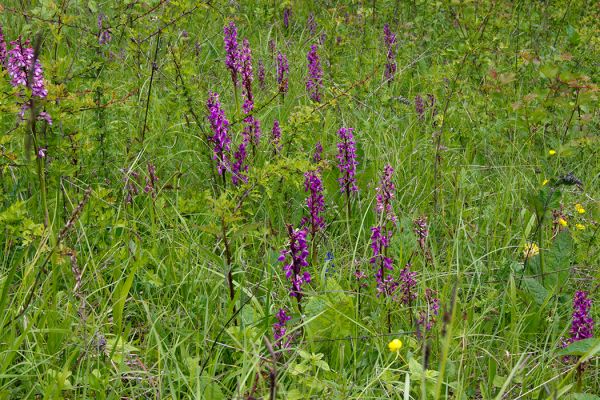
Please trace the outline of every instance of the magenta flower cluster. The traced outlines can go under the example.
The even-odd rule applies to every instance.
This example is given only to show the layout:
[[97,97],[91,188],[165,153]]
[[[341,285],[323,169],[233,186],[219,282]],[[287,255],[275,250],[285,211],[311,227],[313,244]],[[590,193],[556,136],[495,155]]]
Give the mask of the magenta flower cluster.
[[251,143],[255,146],[258,146],[260,140],[261,132],[260,123],[251,113],[254,109],[254,99],[252,89],[253,75],[251,51],[248,40],[244,38],[241,56],[242,74],[242,94],[244,98],[243,110],[248,116],[244,119],[245,127],[245,138],[249,138]]
[[307,228],[295,229],[290,225],[288,225],[289,244],[287,248],[282,250],[278,259],[280,262],[284,262],[289,254],[291,260],[285,264],[283,269],[287,278],[291,284],[289,291],[289,295],[296,298],[299,303],[303,297],[302,289],[302,285],[311,281],[311,274],[307,271],[302,270],[308,266],[308,251],[306,238],[308,233]]
[[[384,172],[377,191],[376,203],[376,215],[378,219],[378,224],[371,228],[371,248],[373,252],[370,262],[376,269],[375,277],[377,286],[378,294],[383,294],[387,296],[392,296],[398,285],[394,280],[392,273],[393,271],[393,262],[392,258],[388,256],[387,252],[393,232],[393,228],[396,226],[397,218],[394,213],[391,202],[394,198],[394,192],[395,188],[391,180],[393,172],[392,168],[389,164],[384,167]],[[390,272],[386,276],[386,271]]]
[[376,211],[378,218],[383,214],[384,221],[389,221],[395,226],[397,222],[397,218],[393,210],[392,201],[395,197],[395,187],[392,181],[393,169],[388,163],[384,168],[384,172],[381,180],[380,185],[377,189],[376,204]]
[[[382,226],[375,226],[371,228],[371,244],[370,246],[373,252],[370,262],[376,269],[375,277],[378,296],[382,294],[386,296],[392,296],[398,286],[391,274],[393,271],[393,260],[385,254],[390,243],[388,233],[383,231]],[[386,271],[390,271],[391,272],[386,275]]]
[[287,93],[288,89],[288,83],[289,67],[287,57],[284,53],[278,52],[277,59],[277,84],[278,82],[280,92]]
[[[246,161],[247,157],[247,149],[250,144],[257,146],[259,142],[261,133],[260,124],[258,120],[251,114],[254,109],[254,98],[252,89],[253,77],[252,54],[249,42],[245,37],[242,43],[242,47],[240,52],[237,41],[237,29],[234,23],[230,21],[230,24],[223,29],[225,33],[224,38],[226,53],[226,66],[230,71],[234,85],[237,85],[239,73],[241,76],[242,96],[244,100],[242,107],[243,112],[247,115],[244,119],[244,127],[242,133],[242,140],[235,151],[233,155],[234,160],[231,166],[232,178],[232,183],[236,186],[247,181],[248,165]],[[264,65],[261,79],[259,68],[259,79],[264,80]]]
[[317,23],[315,17],[316,16],[312,13],[310,13],[307,20],[307,27],[311,35],[315,35],[317,28]]
[[315,144],[315,148],[312,159],[314,163],[318,164],[322,159],[322,155],[323,149],[322,145],[320,141],[319,141]]
[[304,183],[305,191],[309,193],[309,194],[306,200],[306,205],[309,211],[310,217],[305,222],[311,226],[311,235],[314,235],[325,227],[324,219],[322,215],[325,210],[325,203],[323,193],[323,185],[318,170],[313,170],[305,173],[305,179]]
[[406,305],[411,305],[412,301],[417,297],[415,289],[417,284],[416,278],[417,272],[411,270],[411,264],[409,263],[401,270],[399,278],[400,282],[400,302]]
[[237,28],[234,22],[232,20],[228,25],[224,27],[224,40],[226,55],[225,63],[226,67],[230,70],[231,76],[234,86],[237,86],[238,79],[238,75],[241,71],[240,58],[240,51],[238,47],[237,36]]
[[417,321],[417,325],[426,331],[430,331],[436,321],[436,318],[439,314],[440,303],[438,298],[435,297],[434,291],[427,287],[425,294],[425,299],[427,303],[427,311],[420,311]]
[[3,31],[2,25],[0,25],[0,66],[6,66],[7,48],[6,43]]
[[104,28],[104,23],[105,15],[101,13],[98,16],[97,20],[98,32],[98,41],[100,45],[108,44],[111,41],[112,37],[109,28]]
[[250,141],[249,136],[245,131],[243,133],[242,141],[234,153],[234,158],[235,160],[232,165],[232,183],[236,186],[242,183],[247,183],[247,178],[248,166],[245,162],[247,157],[247,147]]
[[[23,86],[31,89],[33,96],[43,98],[47,96],[41,63],[37,57],[34,62],[35,55],[33,49],[30,45],[29,39],[22,43],[20,37],[19,40],[11,42],[12,48],[8,53],[8,72],[11,79],[11,84],[15,87]],[[27,81],[31,72],[31,82]]]
[[573,305],[572,323],[570,331],[570,339],[569,343],[593,337],[594,322],[591,316],[592,299],[588,297],[587,293],[584,291],[577,291],[574,296]]
[[428,237],[429,233],[427,223],[427,216],[423,216],[418,218],[414,222],[414,231],[417,236],[418,243],[420,248],[424,251],[426,251],[426,241]]
[[281,138],[281,130],[280,125],[278,120],[274,120],[272,131],[272,138],[271,140],[276,154],[280,153],[282,149]]
[[396,34],[392,32],[388,24],[384,24],[384,41],[386,49],[386,57],[385,74],[386,80],[392,80],[394,77],[397,69],[397,65],[395,60],[396,56],[396,47],[397,43]]
[[419,95],[415,96],[415,111],[419,119],[419,120],[423,120],[425,116],[425,106],[423,98]]
[[289,20],[291,16],[292,11],[291,8],[287,7],[283,10],[283,24],[286,29],[290,28],[289,27]]
[[229,123],[225,116],[225,115],[220,103],[218,94],[214,92],[209,92],[209,96],[206,105],[209,113],[208,118],[214,136],[208,137],[213,149],[213,159],[217,161],[217,166],[218,172],[221,176],[229,167],[229,163],[228,154],[230,150],[231,142],[228,132]]
[[254,108],[254,100],[252,90],[253,75],[252,62],[252,55],[248,39],[244,38],[242,44],[241,56],[240,60],[242,80],[242,95],[244,99],[244,102],[242,107],[245,114],[249,114]]
[[259,82],[259,87],[262,89],[266,88],[265,87],[265,67],[263,62],[262,59],[258,59],[257,77]]
[[126,192],[125,201],[126,204],[132,204],[134,199],[138,194],[139,192],[138,188],[139,184],[138,180],[140,175],[135,171],[129,168],[121,168],[120,170],[124,175],[123,179]]
[[[21,38],[10,43],[12,47],[9,51],[6,51],[6,42],[0,25],[0,65],[6,66],[10,78],[10,82],[13,87],[17,88],[21,87],[31,89],[31,97],[46,98],[48,93],[46,88],[41,64],[30,44],[29,40],[22,42]],[[31,108],[31,101],[22,101],[25,93],[21,90],[17,96],[22,100],[18,103],[21,105],[18,115],[21,121],[25,119],[25,112]],[[48,125],[52,125],[52,119],[46,111],[40,111],[36,117],[37,120],[45,120]]]
[[156,170],[155,165],[151,164],[153,163],[148,163],[147,165],[148,175],[146,178],[146,184],[144,188],[144,192],[147,194],[150,193],[154,199],[155,195],[156,196],[157,189],[156,188],[157,183],[159,179],[156,174]]
[[286,324],[291,318],[291,316],[287,315],[286,310],[282,308],[280,308],[276,315],[277,322],[273,326],[273,334],[275,345],[279,348],[285,348],[289,347],[291,341],[291,337],[285,338],[287,331]]
[[320,91],[322,86],[322,81],[323,73],[320,62],[320,58],[317,52],[317,45],[312,45],[307,55],[308,65],[308,75],[306,85],[306,89],[311,99],[316,102],[321,102],[321,95]]
[[340,187],[340,191],[349,195],[352,192],[358,192],[358,188],[356,184],[356,166],[359,164],[356,160],[356,149],[353,134],[353,128],[346,128],[342,127],[338,132],[338,134],[340,141],[337,146],[338,148],[338,153],[337,157],[338,161],[338,166],[341,176],[338,180]]

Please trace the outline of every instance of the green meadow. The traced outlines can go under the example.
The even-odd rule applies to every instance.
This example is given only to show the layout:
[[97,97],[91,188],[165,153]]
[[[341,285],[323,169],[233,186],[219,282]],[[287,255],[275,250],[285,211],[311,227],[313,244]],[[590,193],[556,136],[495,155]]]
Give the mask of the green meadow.
[[600,400],[600,121],[598,80],[600,76],[600,9],[597,2],[582,0],[370,0],[274,1],[264,0],[2,0],[0,12],[0,399],[537,399]]

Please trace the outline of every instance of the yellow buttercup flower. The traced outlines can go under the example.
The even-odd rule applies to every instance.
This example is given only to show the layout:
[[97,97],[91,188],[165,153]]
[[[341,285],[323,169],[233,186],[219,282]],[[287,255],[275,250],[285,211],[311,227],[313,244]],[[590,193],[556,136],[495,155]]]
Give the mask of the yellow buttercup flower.
[[550,181],[548,179],[544,179],[543,183],[542,181],[542,186],[544,186]]
[[525,258],[529,258],[539,254],[539,246],[535,243],[527,243],[524,248],[523,253]]
[[552,149],[551,150],[550,149],[548,153],[551,157],[552,156],[556,154],[556,151]]
[[391,352],[397,352],[402,348],[403,344],[401,340],[397,339],[394,339],[388,343],[388,347]]
[[568,225],[567,221],[563,218],[560,218],[559,217],[558,222],[562,227],[566,227]]
[[575,208],[578,213],[581,214],[585,213],[585,210],[583,206],[579,203],[577,203],[576,205],[575,203]]
[[576,227],[576,229],[581,230],[585,230],[586,228],[586,226],[582,224],[579,223],[575,225]]

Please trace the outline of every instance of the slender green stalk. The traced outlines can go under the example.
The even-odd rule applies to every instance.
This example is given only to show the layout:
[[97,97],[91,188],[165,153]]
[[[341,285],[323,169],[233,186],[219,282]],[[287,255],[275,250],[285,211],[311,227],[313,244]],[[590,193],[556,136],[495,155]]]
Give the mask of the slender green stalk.
[[36,157],[37,174],[40,186],[40,191],[41,203],[43,211],[44,217],[44,226],[47,227],[49,226],[49,214],[47,202],[47,193],[45,173],[45,168],[44,159],[41,157]]

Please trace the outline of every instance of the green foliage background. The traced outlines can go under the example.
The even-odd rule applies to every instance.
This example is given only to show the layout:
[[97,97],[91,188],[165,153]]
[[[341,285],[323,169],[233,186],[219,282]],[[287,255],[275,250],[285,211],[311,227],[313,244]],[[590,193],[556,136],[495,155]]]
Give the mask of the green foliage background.
[[[270,398],[270,373],[276,375],[277,398],[452,398],[597,399],[600,382],[597,338],[563,351],[560,340],[569,336],[573,292],[585,289],[594,301],[592,316],[599,321],[598,222],[600,187],[598,90],[599,30],[600,8],[592,1],[239,1],[146,0],[130,1],[4,0],[0,20],[7,40],[41,38],[40,55],[49,94],[38,106],[54,118],[51,127],[38,123],[34,142],[27,122],[18,123],[18,90],[12,87],[5,67],[0,72],[0,398],[164,398]],[[236,144],[241,138],[242,117],[224,61],[223,26],[231,19],[238,25],[240,39],[247,36],[253,51],[257,116],[263,128],[263,140],[251,159],[248,184],[235,189],[216,178],[207,139],[206,100],[209,89],[220,93]],[[316,141],[322,142],[327,228],[318,243],[318,260],[309,268],[314,281],[307,287],[302,317],[287,292],[288,284],[276,257],[287,242],[285,224],[297,224],[306,213],[303,173],[314,166],[311,161]],[[385,163],[393,165],[399,228],[391,247],[397,271],[410,260],[418,276],[418,298],[410,308],[376,296],[370,266],[369,229],[374,223],[375,188]],[[359,193],[348,216],[337,184],[336,133],[342,125],[356,128]],[[325,36],[319,50],[324,71],[324,102],[312,103],[305,92],[306,51]],[[263,338],[272,341],[273,316],[281,306],[291,310],[292,347],[274,358]],[[425,339],[416,339],[411,321],[425,307],[425,288],[436,291],[443,313]],[[385,50],[381,33],[386,22],[398,36],[397,75],[391,83],[384,80]],[[290,91],[282,97],[275,81],[277,50],[286,53],[290,63]],[[420,250],[413,229],[413,219],[428,215],[430,263]],[[415,114],[414,97],[435,95],[437,115],[429,107],[423,121]],[[268,139],[275,118],[283,128],[283,153],[276,156]],[[97,19],[101,13],[113,40],[99,45]],[[159,180],[151,193],[145,193],[149,164],[155,165]],[[368,273],[370,285],[359,292],[353,273],[358,268]],[[266,86],[260,89],[255,75],[259,58],[266,67]],[[551,211],[560,210],[568,225],[559,234]],[[405,343],[398,355],[388,352],[387,343],[397,337]],[[235,286],[235,301],[229,300],[226,276],[231,267]],[[526,258],[522,251],[530,241],[539,244],[540,254]],[[289,29],[282,25],[284,7],[293,9]],[[305,21],[313,12],[318,30],[312,36]],[[230,266],[225,253],[223,225],[231,252]],[[46,158],[35,158],[39,146],[48,149]],[[579,356],[587,363],[584,373],[577,372]],[[392,335],[385,325],[390,310]],[[576,202],[587,210],[578,214]]]

